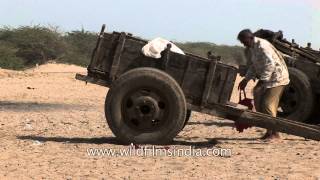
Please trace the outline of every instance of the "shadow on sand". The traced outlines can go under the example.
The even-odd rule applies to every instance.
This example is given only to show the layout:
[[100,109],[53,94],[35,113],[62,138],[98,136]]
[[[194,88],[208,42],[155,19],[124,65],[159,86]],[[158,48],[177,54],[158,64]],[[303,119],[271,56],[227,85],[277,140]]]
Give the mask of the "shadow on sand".
[[211,126],[226,127],[234,127],[234,122],[230,121],[231,122],[227,121],[218,121],[210,120],[212,121],[206,120],[202,120],[204,121],[199,121],[193,122],[195,121],[188,122],[187,126],[188,125],[197,125],[201,124],[207,126]]
[[18,112],[31,111],[44,111],[61,110],[68,109],[66,110],[73,109],[86,109],[90,107],[86,105],[69,104],[59,103],[52,103],[34,102],[30,102],[10,101],[0,101],[0,111],[14,111]]
[[[124,145],[128,145],[131,143],[122,143],[119,141],[114,137],[106,137],[88,138],[74,137],[76,138],[59,137],[55,137],[35,136],[17,136],[17,139],[24,140],[29,140],[45,142],[69,143],[82,144],[82,143],[89,144],[103,144]],[[192,146],[196,148],[209,148],[215,146],[218,142],[214,139],[209,139],[206,141],[198,141],[196,142],[183,140],[179,139],[181,140],[175,140],[169,144],[164,144],[167,145],[171,145],[188,146]]]
[[87,144],[108,144],[121,145],[125,145],[125,144],[118,142],[116,138],[114,137],[106,137],[88,138],[83,138],[77,137],[73,138],[61,137],[54,137],[36,136],[17,136],[17,139],[24,140],[31,140],[45,142],[59,142],[64,143]]
[[[29,140],[45,142],[69,143],[82,144],[102,144],[123,145],[128,145],[131,143],[122,143],[118,141],[116,137],[106,137],[86,138],[76,137],[72,138],[64,137],[55,137],[35,136],[17,136],[17,139],[24,140]],[[164,144],[168,146],[172,145],[187,146],[191,146],[195,148],[195,149],[200,148],[211,148],[220,143],[219,141],[253,141],[252,143],[256,143],[261,144],[259,143],[254,141],[259,139],[257,138],[208,138],[204,141],[192,141],[193,138],[189,138],[186,140],[179,136],[179,140],[175,140],[168,144]],[[163,144],[159,144],[159,145],[163,145]]]

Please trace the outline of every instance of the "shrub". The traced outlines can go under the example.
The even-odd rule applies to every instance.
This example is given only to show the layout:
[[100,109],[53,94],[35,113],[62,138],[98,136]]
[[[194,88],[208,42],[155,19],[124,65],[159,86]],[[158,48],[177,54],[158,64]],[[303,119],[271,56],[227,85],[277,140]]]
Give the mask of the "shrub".
[[15,49],[12,45],[1,43],[0,44],[0,67],[3,68],[7,69],[20,70],[24,68],[24,63],[23,59],[20,58],[16,56],[16,53],[17,49]]
[[89,63],[92,54],[92,50],[94,49],[96,43],[97,37],[97,36],[94,32],[84,31],[83,29],[80,31],[74,31],[67,33],[64,37],[65,42],[68,44],[68,51],[64,57],[59,61],[64,62],[65,62],[82,66],[87,66]]
[[46,27],[36,26],[29,27],[27,26],[23,26],[18,28],[9,28],[7,27],[0,29],[0,40],[9,43],[14,44],[17,49],[16,56],[24,60],[24,64],[27,66],[38,64],[42,64],[50,60],[57,59],[65,53],[66,49],[65,50],[66,45],[62,39],[62,35],[55,30]]

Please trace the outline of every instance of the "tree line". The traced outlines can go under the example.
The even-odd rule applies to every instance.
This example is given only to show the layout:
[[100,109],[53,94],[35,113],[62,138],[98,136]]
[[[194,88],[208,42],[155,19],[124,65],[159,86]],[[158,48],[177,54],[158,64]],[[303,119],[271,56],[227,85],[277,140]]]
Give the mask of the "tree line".
[[[92,51],[95,46],[97,37],[97,33],[84,30],[84,29],[67,32],[61,32],[58,27],[32,26],[22,26],[17,28],[7,27],[0,27],[0,68],[20,70],[35,66],[37,64],[43,64],[51,60],[61,63],[72,64],[83,66],[87,66],[90,60]],[[223,61],[227,63],[238,64],[244,63],[243,50],[240,46],[230,46],[218,45],[207,42],[193,42],[179,43],[178,41],[177,45],[184,51],[206,57],[208,51],[212,51],[216,54],[222,56]]]

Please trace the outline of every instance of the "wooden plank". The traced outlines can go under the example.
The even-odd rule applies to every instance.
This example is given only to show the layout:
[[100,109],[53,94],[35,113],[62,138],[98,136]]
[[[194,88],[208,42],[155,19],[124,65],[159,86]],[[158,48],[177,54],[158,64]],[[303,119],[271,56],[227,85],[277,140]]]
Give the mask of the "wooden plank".
[[253,126],[269,129],[284,133],[302,137],[309,139],[320,141],[320,128],[319,126],[307,124],[286,119],[282,118],[274,118],[269,115],[248,110],[240,109],[236,107],[230,106],[225,106],[217,104],[215,105],[210,104],[210,105],[204,108],[199,107],[189,104],[188,103],[188,108],[192,110],[216,116],[223,117],[227,119],[232,120],[236,122],[245,123],[249,124]]
[[182,75],[181,86],[180,84],[181,88],[181,89],[185,89],[185,83],[187,79],[186,76],[189,71],[189,70],[191,66],[190,63],[191,65],[191,59],[189,58],[187,58],[188,61],[185,69],[184,70],[183,77]]
[[306,58],[311,61],[315,63],[318,62],[320,62],[319,58],[308,52],[303,50],[302,48],[291,46],[290,44],[276,40],[276,41],[273,42],[273,45],[279,50],[286,54],[291,55],[289,56],[294,56],[295,54],[295,53],[300,55],[301,56]]
[[[227,86],[232,82],[227,81],[229,80],[229,70],[225,69],[223,70],[226,71],[226,77],[224,81],[223,80],[223,84],[221,90],[219,94],[219,100],[218,102],[222,104],[223,103],[225,104],[230,99],[232,91],[231,90],[232,88],[233,90],[233,86]],[[234,77],[232,81],[234,82],[236,78],[235,79]],[[230,90],[229,92],[228,89],[230,89]],[[228,97],[228,99],[225,98]]]
[[220,108],[215,107],[218,111],[222,111],[226,113],[228,118],[235,121],[242,123],[247,123],[254,126],[273,130],[281,132],[306,138],[315,140],[320,141],[320,129],[316,126],[302,123],[281,118],[275,118],[269,115],[261,113],[251,111],[247,110],[241,110],[233,107],[227,106],[220,106]]
[[221,91],[221,93],[219,97],[219,103],[222,104],[227,104],[230,100],[234,87],[237,75],[237,71],[236,69],[228,68],[227,73],[226,80],[224,80],[223,91]]
[[80,74],[76,74],[75,79],[86,82],[87,84],[87,82],[98,85],[108,87],[110,86],[110,83],[104,80],[95,78]]
[[98,38],[96,45],[96,46],[93,51],[92,54],[91,60],[88,66],[88,70],[92,68],[93,63],[98,64],[100,64],[96,61],[98,60],[98,56],[100,53],[101,45],[103,42],[103,37],[104,39],[103,35],[106,27],[104,23],[102,27],[99,35]]
[[161,56],[162,62],[162,68],[165,72],[167,69],[167,68],[170,58],[170,50],[172,46],[170,43],[168,43],[166,48],[161,54],[162,58]]
[[112,64],[109,74],[109,76],[111,80],[115,79],[115,76],[119,67],[121,58],[121,55],[124,48],[124,46],[126,39],[126,34],[123,32],[122,32],[119,38],[119,41],[115,51],[115,53]]
[[211,60],[206,77],[206,79],[205,83],[202,97],[201,106],[203,106],[207,105],[211,90],[214,78],[217,62],[216,60]]
[[112,49],[116,49],[113,47],[116,47],[117,43],[118,43],[119,37],[118,35],[111,34],[108,38],[108,42],[104,44],[104,52],[100,54],[99,58],[101,59],[101,63],[97,65],[99,65],[103,71],[108,72],[112,69],[111,68],[113,61],[115,51]]

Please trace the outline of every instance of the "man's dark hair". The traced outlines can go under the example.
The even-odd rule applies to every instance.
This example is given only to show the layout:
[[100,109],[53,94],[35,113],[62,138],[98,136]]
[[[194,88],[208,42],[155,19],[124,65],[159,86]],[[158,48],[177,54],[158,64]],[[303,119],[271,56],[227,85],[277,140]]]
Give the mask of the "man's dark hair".
[[251,30],[249,29],[245,29],[241,31],[240,31],[238,35],[238,40],[240,40],[240,41],[244,39],[249,37],[250,38],[254,37],[254,36]]

